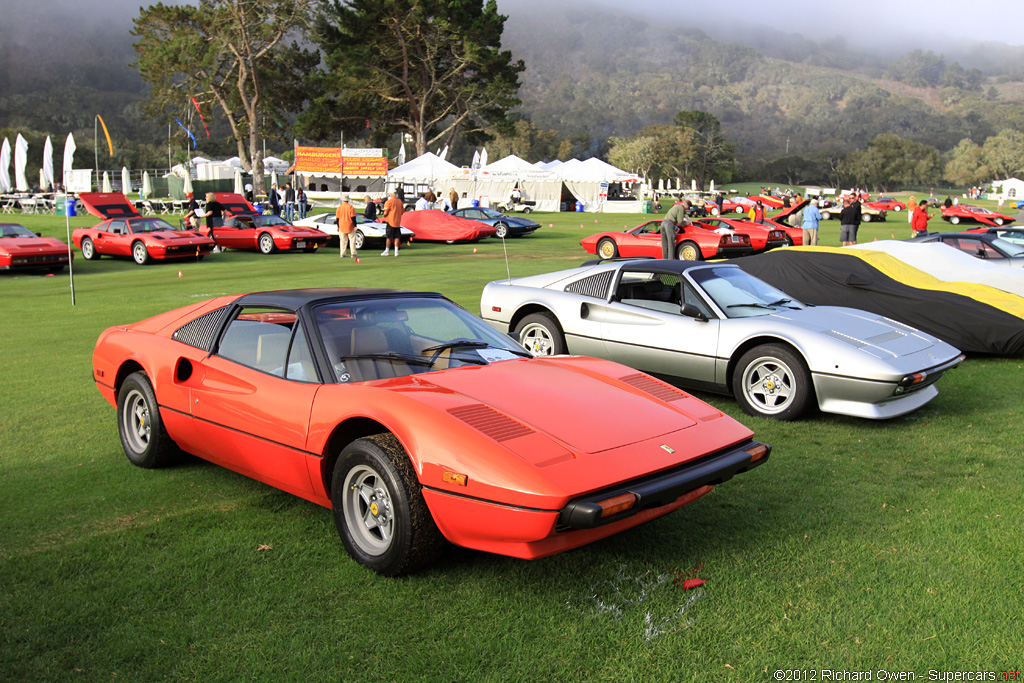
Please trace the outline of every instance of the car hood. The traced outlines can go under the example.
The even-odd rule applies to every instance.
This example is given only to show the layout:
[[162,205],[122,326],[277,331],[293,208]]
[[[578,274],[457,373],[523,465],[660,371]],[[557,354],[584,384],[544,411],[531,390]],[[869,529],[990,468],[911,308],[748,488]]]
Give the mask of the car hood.
[[[577,452],[598,453],[694,426],[698,419],[707,419],[706,415],[695,416],[613,378],[593,373],[582,367],[574,368],[570,360],[523,359],[433,374],[428,377],[431,384],[463,395],[509,416],[536,431],[546,434]],[[621,367],[624,376],[644,376],[629,368]],[[700,401],[701,411],[717,412]]]
[[878,358],[896,358],[917,353],[936,345],[938,340],[931,336],[873,313],[848,308],[823,306],[811,307],[800,310],[784,310],[770,316],[791,326],[827,336],[850,345]]
[[31,237],[9,237],[0,239],[0,249],[13,251],[15,250],[20,251],[24,250],[28,251],[51,250],[55,248],[67,249],[68,246],[58,240],[49,238]]
[[164,230],[148,233],[144,233],[144,235],[159,241],[194,241],[207,242],[210,238],[202,236],[196,233],[189,231],[178,231]]

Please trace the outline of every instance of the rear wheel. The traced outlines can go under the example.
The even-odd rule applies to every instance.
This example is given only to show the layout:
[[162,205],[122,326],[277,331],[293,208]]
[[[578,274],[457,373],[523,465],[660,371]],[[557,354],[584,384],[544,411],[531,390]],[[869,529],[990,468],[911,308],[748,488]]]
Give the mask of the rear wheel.
[[994,219],[995,224],[998,226],[1002,226],[1004,223],[1004,219],[998,217]]
[[960,217],[958,216],[953,216],[948,220],[954,225],[956,225],[960,223]]
[[802,359],[787,347],[777,344],[765,344],[749,350],[740,359],[735,369],[732,384],[733,393],[741,408],[749,414],[786,421],[797,419],[806,411],[813,395],[810,373]]
[[144,265],[149,262],[150,258],[148,252],[144,243],[140,241],[136,241],[132,247],[132,252],[133,258],[137,264]]
[[380,434],[355,440],[343,450],[334,469],[331,486],[331,497],[336,526],[347,551],[355,561],[382,575],[397,576],[413,572],[436,559],[445,542],[430,513],[422,494],[422,488],[408,454],[392,434]]
[[868,214],[866,213],[862,215],[862,221],[866,223],[870,222],[874,220],[872,214]]
[[261,233],[258,239],[259,250],[264,254],[272,254],[276,249],[273,238],[269,233]]
[[615,241],[610,238],[604,238],[599,241],[597,248],[597,253],[601,259],[610,259],[618,256],[618,250]]
[[83,256],[86,260],[95,260],[100,258],[100,254],[96,250],[93,241],[89,238],[85,237],[81,243],[81,249]]
[[536,355],[542,356],[557,355],[567,353],[566,345],[562,331],[556,319],[547,313],[534,313],[523,318],[515,327],[514,336],[522,346]]
[[528,206],[527,206],[523,208],[522,211],[524,214],[528,214],[532,212],[532,208]]
[[678,260],[689,261],[699,261],[703,260],[700,248],[694,242],[686,241],[679,244],[677,248],[677,256]]
[[142,372],[134,372],[126,378],[118,391],[117,411],[119,436],[125,454],[134,465],[145,468],[157,468],[171,464],[181,453],[170,437],[165,433],[154,392],[146,374]]

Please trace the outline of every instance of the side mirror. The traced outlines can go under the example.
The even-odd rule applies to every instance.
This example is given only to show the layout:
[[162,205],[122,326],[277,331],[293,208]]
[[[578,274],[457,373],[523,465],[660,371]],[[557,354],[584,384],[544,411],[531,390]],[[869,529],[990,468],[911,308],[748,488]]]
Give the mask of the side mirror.
[[703,314],[697,306],[691,303],[683,303],[679,312],[684,316],[693,318],[700,322],[708,322],[708,318]]

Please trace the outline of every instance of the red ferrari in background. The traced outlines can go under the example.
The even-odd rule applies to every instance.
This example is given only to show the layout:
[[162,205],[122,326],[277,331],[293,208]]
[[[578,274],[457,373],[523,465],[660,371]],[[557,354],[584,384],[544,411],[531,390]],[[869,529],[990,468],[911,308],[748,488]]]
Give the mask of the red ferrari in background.
[[878,200],[865,202],[864,205],[881,210],[898,212],[906,209],[906,204],[891,197],[879,197]]
[[955,225],[963,221],[980,223],[992,226],[1000,226],[1014,222],[1013,217],[993,211],[984,207],[961,204],[942,209],[942,218]]
[[[661,258],[662,253],[660,232],[661,220],[653,220],[624,232],[605,232],[589,236],[580,241],[586,253],[598,255],[603,259],[619,257],[642,257]],[[697,225],[679,226],[676,237],[676,255],[679,260],[704,260],[714,258],[729,258],[747,255],[753,250],[750,237],[744,234],[728,234],[720,235]]]
[[694,220],[697,224],[713,231],[720,230],[727,230],[746,235],[750,238],[753,253],[759,253],[790,244],[789,238],[785,231],[770,224],[761,224],[744,220],[723,218],[703,218]]
[[745,198],[725,198],[722,207],[722,212],[727,214],[730,213],[737,213],[744,214],[748,212],[753,203],[749,200]]
[[415,241],[434,241],[451,243],[469,241],[474,242],[497,234],[497,228],[482,222],[459,217],[440,210],[422,210],[418,211],[407,211],[402,215],[401,226],[413,232]]
[[248,249],[258,249],[265,254],[270,254],[278,250],[302,250],[306,252],[313,252],[327,243],[329,236],[325,233],[312,227],[294,226],[278,216],[261,214],[241,195],[234,193],[215,193],[217,200],[224,208],[223,225],[212,228],[201,227],[202,233],[211,235],[220,248]]
[[448,543],[525,559],[545,557],[601,539],[666,514],[701,497],[716,485],[766,462],[771,447],[753,441],[750,429],[686,392],[618,363],[586,357],[531,357],[517,342],[438,294],[375,289],[306,289],[220,297],[102,332],[95,346],[92,372],[97,389],[117,410],[116,424],[128,461],[144,469],[170,465],[185,451],[332,510],[344,547],[356,562],[389,577],[409,573],[434,561]]
[[751,203],[755,203],[760,200],[765,207],[774,208],[779,208],[783,206],[784,202],[783,198],[772,195],[760,195],[756,196],[748,196],[747,198]]
[[88,260],[98,259],[102,255],[129,257],[134,259],[137,264],[144,265],[154,259],[201,258],[210,253],[215,246],[213,240],[190,230],[180,230],[160,218],[139,216],[133,205],[120,193],[83,193],[78,196],[88,212],[106,220],[90,228],[80,228],[73,231],[72,238],[74,245],[82,250],[83,257]]
[[59,272],[67,265],[73,256],[64,242],[54,238],[44,238],[19,224],[9,223],[0,223],[0,270],[18,270],[45,269],[51,272]]

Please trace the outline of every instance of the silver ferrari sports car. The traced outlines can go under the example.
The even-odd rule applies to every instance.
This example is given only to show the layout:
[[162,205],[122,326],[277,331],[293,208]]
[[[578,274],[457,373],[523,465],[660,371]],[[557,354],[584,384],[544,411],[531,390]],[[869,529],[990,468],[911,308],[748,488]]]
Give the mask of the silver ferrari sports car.
[[576,269],[489,283],[482,293],[481,316],[500,330],[510,334],[536,355],[577,354],[611,359],[652,374],[672,377],[693,388],[732,394],[746,413],[784,420],[796,419],[816,404],[821,411],[874,419],[893,418],[921,407],[937,395],[936,381],[965,358],[957,349],[936,338],[888,318],[856,309],[804,304],[731,264],[654,260],[590,261]]

